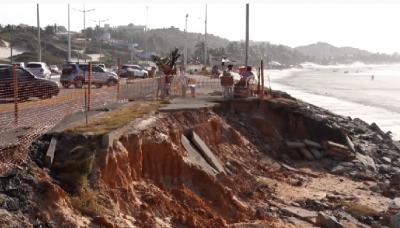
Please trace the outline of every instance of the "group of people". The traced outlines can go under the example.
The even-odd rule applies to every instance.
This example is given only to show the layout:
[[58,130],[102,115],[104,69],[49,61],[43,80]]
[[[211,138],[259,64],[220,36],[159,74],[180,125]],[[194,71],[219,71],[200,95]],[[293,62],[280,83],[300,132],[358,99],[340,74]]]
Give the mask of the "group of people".
[[227,98],[233,97],[234,91],[234,87],[243,88],[248,90],[252,90],[250,89],[252,83],[255,79],[255,77],[252,71],[252,67],[250,66],[246,66],[245,71],[240,73],[240,79],[235,84],[235,80],[233,74],[237,74],[233,70],[233,65],[228,65],[226,70],[222,64],[223,70],[221,77],[220,75],[221,83],[221,84],[224,89],[224,97]]

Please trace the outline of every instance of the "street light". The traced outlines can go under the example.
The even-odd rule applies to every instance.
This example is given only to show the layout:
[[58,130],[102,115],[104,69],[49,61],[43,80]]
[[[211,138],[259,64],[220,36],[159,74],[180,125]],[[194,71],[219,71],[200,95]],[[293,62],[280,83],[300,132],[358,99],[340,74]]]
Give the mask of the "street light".
[[[90,12],[95,10],[96,9],[92,9],[86,10],[85,5],[84,6],[83,10],[77,9],[74,8],[75,11],[82,12],[83,14],[83,19],[84,27],[83,32],[85,32],[87,31],[85,31],[86,29],[86,13]],[[86,33],[85,33],[85,37],[84,46],[83,54],[87,53],[86,52],[86,42],[87,36],[86,38]],[[86,54],[85,56],[85,63],[86,61]]]
[[[92,20],[92,21],[97,23],[98,21],[98,26],[99,32],[101,27],[101,22],[105,22],[109,20],[110,19],[99,19],[97,20]],[[103,33],[100,38],[100,52],[99,61],[101,61],[102,51],[102,42],[103,36],[102,38]]]
[[187,52],[188,54],[187,45],[187,24],[188,14],[186,14],[185,21],[185,42],[184,46],[185,44],[184,49],[184,68],[186,72],[187,60]]

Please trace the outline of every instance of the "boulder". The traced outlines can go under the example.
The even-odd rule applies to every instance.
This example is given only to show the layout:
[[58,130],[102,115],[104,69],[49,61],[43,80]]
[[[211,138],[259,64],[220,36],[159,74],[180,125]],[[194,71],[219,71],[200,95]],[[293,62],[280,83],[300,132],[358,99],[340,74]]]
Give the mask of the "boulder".
[[396,228],[400,228],[400,212],[396,214],[391,217],[391,227]]
[[369,156],[360,154],[361,153],[356,153],[356,159],[361,162],[361,165],[362,163],[364,167],[372,171],[376,172],[377,170],[377,168],[373,159]]
[[327,214],[323,212],[319,212],[316,218],[316,225],[325,228],[344,228],[344,227],[335,217],[327,215]]

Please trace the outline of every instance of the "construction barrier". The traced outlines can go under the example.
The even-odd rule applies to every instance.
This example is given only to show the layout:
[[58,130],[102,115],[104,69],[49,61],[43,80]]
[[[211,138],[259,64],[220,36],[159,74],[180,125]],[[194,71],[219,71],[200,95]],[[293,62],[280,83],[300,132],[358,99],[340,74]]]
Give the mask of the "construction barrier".
[[121,78],[118,84],[111,86],[104,85],[100,86],[95,84],[95,76],[93,75],[91,63],[89,69],[87,80],[81,88],[76,88],[72,85],[68,88],[63,88],[59,83],[55,83],[58,79],[52,78],[49,80],[38,79],[30,74],[19,68],[14,67],[3,69],[0,68],[0,173],[8,167],[14,165],[18,164],[26,159],[27,154],[26,152],[31,143],[39,136],[51,129],[67,115],[77,112],[82,112],[99,109],[115,102],[150,99],[157,99],[180,96],[183,94],[183,90],[188,90],[188,83],[195,84],[196,90],[205,93],[217,91],[222,91],[220,84],[220,80],[202,76],[193,75],[186,77],[179,75],[172,77],[170,82],[166,84],[166,77],[161,77],[142,79],[128,80]]

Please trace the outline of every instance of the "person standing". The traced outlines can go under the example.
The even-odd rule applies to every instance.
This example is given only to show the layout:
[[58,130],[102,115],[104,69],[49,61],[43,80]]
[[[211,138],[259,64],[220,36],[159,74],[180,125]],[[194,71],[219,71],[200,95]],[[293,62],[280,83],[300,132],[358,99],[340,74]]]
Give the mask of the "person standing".
[[233,94],[232,93],[233,89],[232,89],[234,82],[232,73],[233,67],[233,65],[228,65],[228,69],[223,71],[223,75],[221,77],[221,85],[223,86],[224,90],[224,96],[225,98],[229,98],[232,97]]

